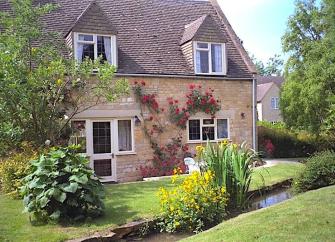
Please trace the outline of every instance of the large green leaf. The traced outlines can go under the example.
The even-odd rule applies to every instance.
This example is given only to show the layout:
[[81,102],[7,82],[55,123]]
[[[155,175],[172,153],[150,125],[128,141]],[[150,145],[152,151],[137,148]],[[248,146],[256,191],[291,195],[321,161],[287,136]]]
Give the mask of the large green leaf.
[[88,182],[88,178],[87,175],[82,175],[80,176],[76,175],[72,175],[69,180],[72,181],[74,181],[82,184],[86,184]]
[[78,187],[78,183],[72,182],[67,186],[62,189],[67,192],[74,193],[77,191]]
[[60,216],[61,212],[58,210],[56,210],[56,211],[52,213],[49,217],[53,220],[58,220]]

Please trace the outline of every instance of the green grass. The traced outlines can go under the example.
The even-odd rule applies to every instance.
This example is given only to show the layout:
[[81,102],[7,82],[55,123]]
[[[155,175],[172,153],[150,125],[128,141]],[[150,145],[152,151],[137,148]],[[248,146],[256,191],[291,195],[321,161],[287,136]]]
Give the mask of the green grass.
[[285,202],[263,209],[241,215],[235,218],[222,223],[215,227],[209,230],[182,241],[230,241],[265,241],[269,241],[273,242],[280,241],[334,241],[335,235],[335,202],[335,186],[331,186],[299,195]]
[[[23,208],[22,201],[12,200],[6,196],[0,194],[0,207],[2,213],[0,217],[0,241],[60,241],[71,238],[79,237],[122,224],[141,218],[148,218],[153,216],[159,212],[159,204],[157,194],[158,188],[162,186],[168,186],[171,179],[164,179],[164,180],[152,182],[142,182],[114,185],[106,185],[107,191],[107,195],[105,200],[106,210],[105,216],[90,223],[80,224],[73,226],[62,227],[57,225],[32,226],[27,215],[21,213]],[[266,181],[265,185],[271,185],[294,176],[296,172],[303,167],[299,164],[283,164],[263,169],[256,169],[255,175],[252,184],[252,190],[262,185],[260,177],[256,173],[261,173]]]

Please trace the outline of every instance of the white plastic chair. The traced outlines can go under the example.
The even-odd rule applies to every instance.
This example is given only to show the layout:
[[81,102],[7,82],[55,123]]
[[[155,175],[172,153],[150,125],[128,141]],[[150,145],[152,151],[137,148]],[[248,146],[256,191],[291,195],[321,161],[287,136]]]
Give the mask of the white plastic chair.
[[184,157],[184,162],[188,169],[189,174],[190,174],[194,172],[200,172],[200,167],[198,163],[194,159],[190,157],[186,157],[185,159]]

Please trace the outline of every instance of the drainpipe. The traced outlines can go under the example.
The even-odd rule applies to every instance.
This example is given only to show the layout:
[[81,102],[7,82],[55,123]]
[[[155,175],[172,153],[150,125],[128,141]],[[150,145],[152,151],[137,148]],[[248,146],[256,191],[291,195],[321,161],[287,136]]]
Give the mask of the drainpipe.
[[258,149],[257,144],[257,128],[256,124],[257,120],[257,81],[255,73],[253,76],[252,94],[252,115],[253,118],[252,123],[252,146],[255,151],[259,150]]

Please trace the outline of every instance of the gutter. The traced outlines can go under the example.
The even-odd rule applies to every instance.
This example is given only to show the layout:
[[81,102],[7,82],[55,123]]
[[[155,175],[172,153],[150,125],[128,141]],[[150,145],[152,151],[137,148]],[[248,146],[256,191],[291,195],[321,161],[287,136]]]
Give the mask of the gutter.
[[115,76],[118,77],[143,77],[162,78],[173,78],[192,79],[197,80],[201,79],[210,80],[233,80],[248,81],[252,81],[253,79],[253,77],[249,78],[232,78],[224,76],[201,76],[183,75],[170,75],[152,74],[129,74],[115,73]]
[[255,151],[259,150],[258,149],[257,140],[257,128],[256,124],[257,120],[257,82],[256,75],[253,75],[252,95],[252,109],[253,107],[252,114],[252,146]]

